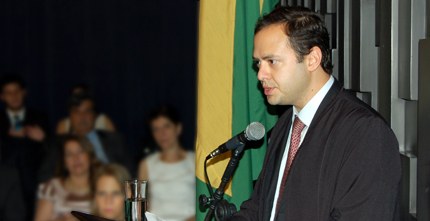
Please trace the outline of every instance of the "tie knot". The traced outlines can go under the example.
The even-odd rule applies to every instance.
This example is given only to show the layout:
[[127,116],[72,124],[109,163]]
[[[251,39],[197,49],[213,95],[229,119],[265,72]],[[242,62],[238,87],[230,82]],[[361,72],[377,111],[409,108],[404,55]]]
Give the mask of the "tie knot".
[[21,130],[23,126],[23,121],[19,115],[14,115],[14,129],[17,130]]
[[304,129],[305,125],[299,118],[300,117],[296,116],[295,117],[293,124],[293,131],[295,131],[299,133]]

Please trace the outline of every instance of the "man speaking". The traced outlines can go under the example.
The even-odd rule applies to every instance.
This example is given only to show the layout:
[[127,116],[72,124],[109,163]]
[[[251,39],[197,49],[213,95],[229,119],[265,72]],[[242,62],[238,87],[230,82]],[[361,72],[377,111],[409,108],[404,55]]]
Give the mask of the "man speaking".
[[317,14],[305,8],[297,7],[279,7],[258,21],[255,29],[253,57],[258,68],[258,77],[268,101],[272,105],[293,105],[280,118],[272,131],[264,164],[251,198],[243,203],[239,212],[234,215],[230,220],[335,221],[390,221],[398,219],[397,207],[401,170],[398,143],[393,132],[377,112],[354,96],[349,94],[331,74],[332,68],[330,59],[329,36],[324,23]]

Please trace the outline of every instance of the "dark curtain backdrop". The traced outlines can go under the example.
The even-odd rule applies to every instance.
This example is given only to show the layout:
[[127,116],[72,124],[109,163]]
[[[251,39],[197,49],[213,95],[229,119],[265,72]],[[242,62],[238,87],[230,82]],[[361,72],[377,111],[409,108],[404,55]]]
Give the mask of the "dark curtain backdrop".
[[176,107],[181,115],[184,125],[183,143],[189,149],[193,148],[195,128],[196,101],[196,57],[197,1],[189,0],[164,1],[158,0],[5,0],[0,0],[0,72],[19,72],[26,81],[28,90],[27,105],[46,112],[49,117],[52,133],[58,120],[67,115],[66,99],[72,85],[83,82],[91,86],[99,110],[110,115],[118,129],[126,138],[129,150],[137,157],[140,153],[143,145],[150,145],[146,140],[148,132],[145,122],[146,117],[150,110],[161,104],[169,104]]

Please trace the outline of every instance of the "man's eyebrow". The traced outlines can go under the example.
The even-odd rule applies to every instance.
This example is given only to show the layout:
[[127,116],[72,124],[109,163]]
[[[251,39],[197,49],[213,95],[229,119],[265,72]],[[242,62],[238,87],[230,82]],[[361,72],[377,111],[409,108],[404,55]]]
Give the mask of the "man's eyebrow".
[[263,60],[267,60],[272,59],[280,57],[272,54],[269,55],[267,55],[262,58]]
[[257,60],[265,60],[272,59],[276,57],[275,55],[269,54],[271,55],[267,55],[261,58],[262,59],[256,58],[253,56],[252,59],[256,61]]

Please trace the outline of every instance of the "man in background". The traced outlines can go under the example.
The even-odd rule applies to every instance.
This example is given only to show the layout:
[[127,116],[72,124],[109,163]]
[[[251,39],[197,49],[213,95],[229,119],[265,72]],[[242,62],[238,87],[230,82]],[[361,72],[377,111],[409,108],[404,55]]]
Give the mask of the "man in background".
[[47,131],[47,120],[44,114],[30,108],[25,105],[25,100],[27,92],[25,82],[19,75],[9,74],[2,77],[0,81],[0,96],[1,100],[4,104],[5,108],[0,111],[0,138],[2,141],[1,154],[1,164],[11,167],[17,170],[21,184],[21,190],[24,196],[25,201],[28,214],[27,219],[30,220],[34,209],[35,195],[38,182],[38,173],[41,163],[41,159],[45,153],[45,143]]
[[[72,95],[69,99],[68,104],[70,123],[71,128],[69,133],[84,137],[86,137],[91,143],[93,147],[94,153],[98,161],[102,163],[117,163],[123,165],[130,171],[132,171],[133,165],[133,161],[131,161],[127,154],[122,136],[119,133],[100,130],[95,129],[95,122],[97,114],[94,99],[86,93],[78,93]],[[44,164],[42,176],[44,181],[51,178],[54,174],[59,155],[59,151],[62,146],[64,137],[68,134],[58,135],[54,140],[50,147],[50,153]]]
[[93,146],[95,155],[96,155],[97,159],[103,163],[120,163],[130,169],[128,163],[130,159],[127,159],[126,151],[122,137],[118,133],[99,130],[95,129],[96,116],[97,116],[95,103],[92,97],[85,93],[78,93],[73,95],[72,95],[69,101],[69,114],[71,125],[71,133],[81,136],[85,136],[89,139]]

